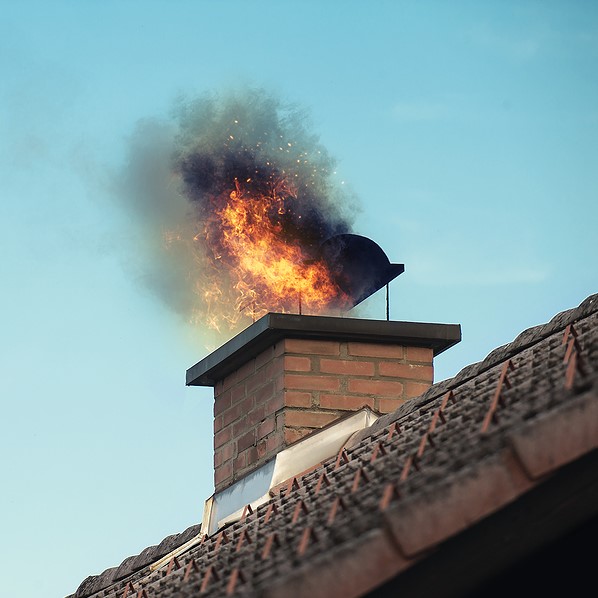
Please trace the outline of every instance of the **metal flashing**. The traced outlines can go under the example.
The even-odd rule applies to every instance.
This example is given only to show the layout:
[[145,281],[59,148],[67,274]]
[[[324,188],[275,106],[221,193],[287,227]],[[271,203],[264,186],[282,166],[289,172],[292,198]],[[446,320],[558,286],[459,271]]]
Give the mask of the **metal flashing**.
[[318,464],[337,453],[355,432],[370,426],[380,417],[367,407],[363,408],[331,423],[323,429],[313,433],[280,452],[270,461],[227,488],[211,496],[205,503],[202,527],[210,535],[230,522],[241,519],[245,509],[249,505],[253,511],[271,498],[270,491],[286,481]]

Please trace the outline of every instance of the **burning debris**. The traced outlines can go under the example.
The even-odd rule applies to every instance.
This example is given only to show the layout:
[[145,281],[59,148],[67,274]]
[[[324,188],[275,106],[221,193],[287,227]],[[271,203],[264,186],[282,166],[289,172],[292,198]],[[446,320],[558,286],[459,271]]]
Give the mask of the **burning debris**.
[[153,261],[150,282],[168,302],[213,329],[229,333],[270,311],[318,314],[343,312],[358,303],[352,281],[347,282],[347,270],[338,266],[339,251],[346,253],[358,237],[350,234],[355,203],[334,179],[334,162],[312,133],[306,129],[304,113],[286,105],[261,90],[208,96],[178,106],[173,127],[146,122],[133,140],[129,173],[139,213],[156,229],[160,227],[166,251]]

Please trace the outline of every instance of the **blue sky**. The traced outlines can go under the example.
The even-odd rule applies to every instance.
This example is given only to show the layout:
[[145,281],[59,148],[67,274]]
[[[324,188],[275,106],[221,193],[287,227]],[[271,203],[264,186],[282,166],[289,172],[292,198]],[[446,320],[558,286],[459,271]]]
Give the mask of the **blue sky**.
[[[378,241],[393,262],[405,263],[407,271],[390,286],[392,319],[462,324],[463,342],[437,359],[436,380],[448,378],[530,326],[540,324],[597,291],[598,155],[598,8],[594,2],[200,2],[40,2],[4,0],[0,4],[0,168],[2,387],[1,449],[3,486],[1,505],[3,592],[10,597],[61,596],[74,592],[82,580],[201,520],[203,501],[212,493],[212,389],[184,387],[185,370],[206,355],[204,332],[167,308],[145,285],[139,267],[143,251],[135,214],[124,209],[115,179],[125,166],[129,139],[140,118],[168,119],[177,98],[243,85],[263,87],[309,110],[313,130],[338,163],[337,175],[357,197],[361,207],[354,229]],[[360,315],[384,319],[384,297],[380,294],[367,301]]]

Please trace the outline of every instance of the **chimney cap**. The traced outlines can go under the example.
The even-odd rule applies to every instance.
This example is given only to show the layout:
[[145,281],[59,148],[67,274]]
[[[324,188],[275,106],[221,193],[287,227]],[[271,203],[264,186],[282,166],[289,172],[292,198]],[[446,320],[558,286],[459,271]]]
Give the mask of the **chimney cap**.
[[291,338],[367,342],[401,344],[431,348],[435,356],[461,341],[461,328],[459,324],[446,324],[379,320],[273,313],[268,313],[186,371],[186,386],[211,386],[272,345],[285,338]]

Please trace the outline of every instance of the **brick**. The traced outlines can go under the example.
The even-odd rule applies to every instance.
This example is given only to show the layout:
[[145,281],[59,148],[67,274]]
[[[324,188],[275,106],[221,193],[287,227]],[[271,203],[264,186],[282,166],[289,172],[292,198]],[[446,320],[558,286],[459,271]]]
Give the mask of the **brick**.
[[266,403],[274,394],[275,386],[273,382],[268,382],[257,390],[254,396],[255,398],[255,404],[259,404]]
[[245,385],[244,383],[240,383],[230,388],[231,396],[231,404],[235,404],[243,400],[246,396]]
[[250,376],[246,379],[245,384],[247,394],[251,394],[253,392],[259,387],[263,385],[267,381],[265,377],[264,369],[261,369]]
[[284,369],[287,371],[292,371],[307,372],[311,371],[312,367],[311,359],[309,357],[297,356],[292,356],[286,355],[284,358]]
[[254,405],[254,398],[250,396],[241,402],[235,405],[226,411],[222,414],[224,427],[227,426],[238,419],[244,416],[251,411]]
[[258,441],[256,448],[257,448],[257,455],[259,460],[263,459],[266,456],[267,452],[267,441],[265,438]]
[[224,482],[229,480],[232,478],[233,468],[232,461],[226,461],[222,466],[215,469],[214,474],[214,481],[217,488]]
[[380,413],[390,413],[394,411],[401,405],[406,401],[400,398],[394,399],[387,399],[381,398],[377,400],[375,409]]
[[402,359],[404,356],[404,347],[399,345],[393,345],[369,343],[364,343],[348,342],[348,354],[352,356],[372,357],[394,359]]
[[320,406],[325,409],[335,409],[356,411],[366,405],[373,409],[374,407],[374,398],[370,397],[363,397],[340,395],[322,394],[320,397]]
[[288,409],[286,413],[285,422],[286,426],[301,428],[301,427],[316,428],[320,428],[339,418],[337,415],[333,413],[318,412]]
[[214,448],[218,448],[232,439],[232,428],[228,427],[214,434]]
[[308,408],[312,406],[312,396],[310,392],[290,391],[286,391],[284,395],[284,402],[286,406],[295,407],[303,407]]
[[370,362],[346,360],[320,359],[320,371],[323,373],[328,373],[345,375],[364,376],[374,376],[374,363]]
[[276,423],[275,419],[271,417],[267,419],[260,423],[257,429],[257,438],[260,440],[266,436],[274,431],[276,427]]
[[214,409],[214,417],[220,414],[231,407],[232,403],[232,398],[230,389],[218,396],[215,396]]
[[251,359],[240,367],[233,375],[237,376],[236,377],[236,381],[243,381],[250,377],[255,371],[255,359]]
[[216,450],[214,456],[214,466],[218,467],[227,461],[233,458],[234,454],[234,443],[230,442]]
[[239,454],[233,461],[233,471],[236,473],[245,468],[247,464],[247,455],[246,451],[244,451],[239,453]]
[[403,392],[403,384],[397,381],[364,379],[349,379],[348,384],[348,390],[352,393],[359,393],[377,396],[394,397],[401,397]]
[[433,359],[433,351],[431,348],[421,347],[406,347],[406,358],[408,361],[423,362],[432,363]]
[[248,427],[253,427],[262,421],[265,417],[265,404],[256,406],[250,413],[247,414],[246,420],[247,418]]
[[237,449],[238,453],[240,453],[256,443],[256,431],[254,428],[237,439]]
[[288,389],[311,390],[329,390],[327,391],[338,390],[340,387],[340,380],[334,376],[321,376],[307,375],[289,374],[284,376],[284,387]]
[[216,416],[214,420],[214,432],[218,432],[219,431],[224,427],[223,423],[223,419],[222,416]]
[[269,380],[282,375],[284,372],[284,357],[280,357],[266,364],[262,369],[266,380]]
[[267,363],[271,361],[275,358],[275,349],[274,345],[263,351],[263,352],[256,356],[255,361],[255,365],[256,371],[262,367]]
[[323,341],[308,339],[284,339],[285,353],[298,353],[306,355],[340,355],[340,343],[335,341]]
[[268,454],[270,454],[278,451],[283,444],[283,436],[282,431],[279,432],[277,431],[266,438],[266,449]]
[[272,398],[265,402],[265,415],[267,416],[272,414],[284,407],[283,393],[282,392],[278,393],[275,393]]
[[381,361],[378,365],[380,375],[385,376],[410,379],[415,380],[419,380],[433,382],[433,367],[426,365],[416,365],[408,363],[402,363],[394,361]]
[[417,397],[426,392],[430,388],[430,384],[417,382],[409,382],[409,381],[405,383],[405,387],[404,394],[405,398],[412,398]]
[[287,446],[292,444],[303,438],[313,432],[313,429],[305,428],[295,429],[297,428],[285,428],[284,433],[285,445]]
[[233,432],[232,433],[233,438],[238,438],[246,433],[251,427],[247,418],[248,417],[244,417],[233,423],[232,428]]

